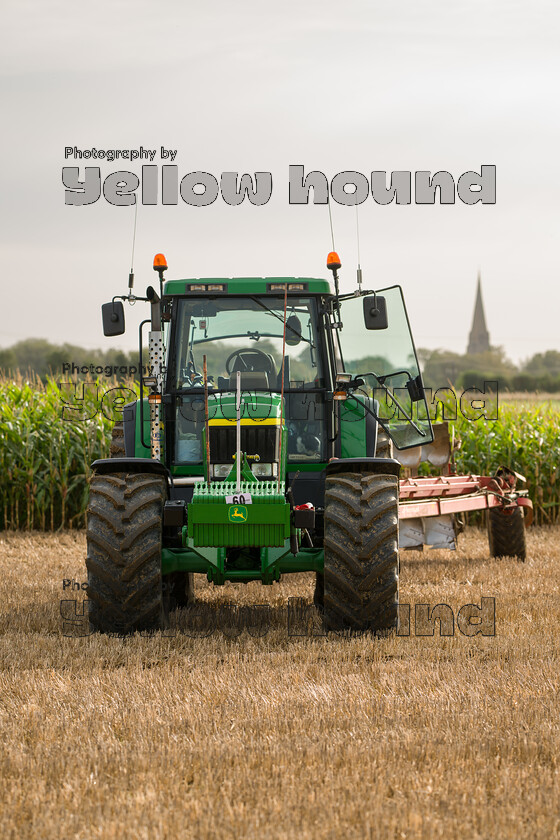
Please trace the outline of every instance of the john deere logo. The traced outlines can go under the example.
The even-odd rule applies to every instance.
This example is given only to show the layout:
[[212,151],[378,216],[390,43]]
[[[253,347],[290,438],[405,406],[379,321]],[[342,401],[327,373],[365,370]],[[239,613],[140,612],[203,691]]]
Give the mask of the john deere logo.
[[247,521],[248,514],[246,506],[241,505],[234,505],[228,508],[228,520],[231,522],[243,523]]

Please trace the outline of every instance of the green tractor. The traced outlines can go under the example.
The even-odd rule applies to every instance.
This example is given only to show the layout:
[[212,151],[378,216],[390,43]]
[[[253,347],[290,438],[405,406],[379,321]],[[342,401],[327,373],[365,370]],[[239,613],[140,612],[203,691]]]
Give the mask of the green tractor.
[[[316,577],[314,600],[327,629],[385,632],[398,625],[398,535],[399,463],[386,455],[388,444],[403,449],[431,442],[433,438],[418,362],[400,286],[364,292],[359,271],[357,292],[339,294],[339,258],[333,251],[326,261],[334,280],[294,277],[185,279],[164,281],[165,257],[157,255],[153,266],[159,275],[159,293],[149,286],[144,299],[133,296],[131,275],[128,295],[116,297],[102,308],[105,335],[124,333],[124,301],[147,300],[152,316],[140,325],[140,349],[145,325],[149,325],[149,368],[140,376],[140,398],[123,409],[123,422],[115,427],[110,458],[93,462],[87,521],[87,568],[92,627],[98,631],[124,633],[165,627],[170,591],[173,605],[186,608],[193,601],[193,574],[204,574],[210,583],[259,581],[269,586],[291,572],[312,572]],[[369,370],[355,369],[356,358]]]

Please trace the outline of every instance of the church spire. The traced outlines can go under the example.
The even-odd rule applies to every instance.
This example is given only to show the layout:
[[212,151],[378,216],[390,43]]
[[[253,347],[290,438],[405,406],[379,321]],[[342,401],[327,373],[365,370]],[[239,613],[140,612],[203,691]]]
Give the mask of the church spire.
[[480,270],[478,276],[476,298],[471,331],[469,337],[469,341],[467,354],[474,354],[486,352],[490,349],[490,341],[489,334],[487,329],[482,299]]

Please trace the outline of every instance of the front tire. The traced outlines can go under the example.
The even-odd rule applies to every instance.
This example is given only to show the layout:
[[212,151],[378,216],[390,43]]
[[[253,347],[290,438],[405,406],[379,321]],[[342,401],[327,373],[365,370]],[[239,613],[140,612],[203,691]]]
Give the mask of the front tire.
[[397,476],[388,474],[366,474],[359,472],[344,472],[327,476],[325,500],[324,574],[323,615],[327,630],[369,630],[378,633],[398,627],[398,507],[399,485]]
[[165,477],[144,473],[95,474],[91,480],[87,519],[87,542],[88,596],[93,606],[90,616],[92,628],[101,632],[126,634],[141,630],[157,630],[162,626],[163,612],[161,561],[162,515],[166,492]]

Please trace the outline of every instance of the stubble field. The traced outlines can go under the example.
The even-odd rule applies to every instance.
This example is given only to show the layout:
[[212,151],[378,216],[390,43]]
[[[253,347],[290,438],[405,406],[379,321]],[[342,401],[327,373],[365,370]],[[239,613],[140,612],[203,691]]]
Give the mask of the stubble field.
[[[152,636],[71,638],[60,614],[60,599],[83,601],[85,593],[63,590],[63,579],[85,580],[85,536],[80,532],[53,534],[3,532],[0,539],[0,835],[4,838],[260,838],[443,837],[550,838],[560,836],[560,664],[560,528],[529,530],[527,563],[489,559],[485,532],[469,528],[456,551],[404,552],[401,556],[401,603],[411,604],[410,635],[376,639],[368,635],[312,637],[320,629],[310,606],[306,636],[303,616],[288,611],[289,598],[312,597],[312,576],[296,575],[269,589],[255,584],[212,588],[197,576],[197,595],[203,603],[197,621]],[[414,604],[448,604],[456,617],[463,604],[481,604],[481,597],[495,598],[495,636],[465,636],[454,621],[453,636],[418,636]],[[235,635],[230,604],[269,605],[265,623]]]

